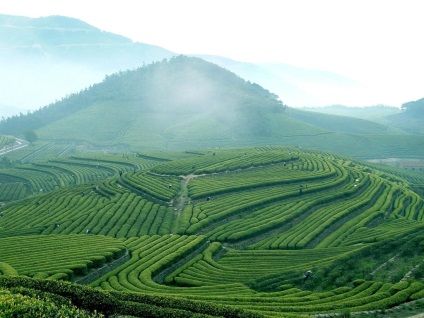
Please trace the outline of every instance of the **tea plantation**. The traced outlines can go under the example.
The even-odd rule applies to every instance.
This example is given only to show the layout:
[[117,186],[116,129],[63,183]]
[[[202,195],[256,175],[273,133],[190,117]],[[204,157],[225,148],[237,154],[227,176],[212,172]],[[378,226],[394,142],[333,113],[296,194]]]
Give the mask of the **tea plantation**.
[[[374,315],[419,305],[424,295],[424,201],[417,190],[424,184],[424,174],[375,165],[339,155],[294,147],[263,146],[237,149],[211,149],[202,151],[174,153],[163,152],[126,155],[97,154],[45,159],[32,163],[16,163],[0,170],[0,312],[25,311],[27,307],[72,312],[83,317],[122,315],[145,317],[289,317],[324,314],[349,314]],[[22,306],[12,306],[20,299]]]

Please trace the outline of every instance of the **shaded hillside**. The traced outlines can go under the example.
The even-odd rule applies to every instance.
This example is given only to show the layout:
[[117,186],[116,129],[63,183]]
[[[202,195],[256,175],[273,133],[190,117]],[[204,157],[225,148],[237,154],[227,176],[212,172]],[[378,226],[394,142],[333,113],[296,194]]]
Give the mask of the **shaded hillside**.
[[304,111],[296,109],[290,108],[287,114],[292,117],[297,119],[333,132],[356,134],[377,134],[375,135],[386,134],[389,130],[388,126],[367,120],[358,118],[344,116],[327,114],[320,114],[316,112]]
[[2,75],[0,79],[3,94],[1,98],[2,110],[1,116],[9,116],[19,108],[24,114],[29,109],[35,109],[61,98],[67,94],[80,90],[102,80],[106,74],[142,66],[143,64],[171,57],[174,53],[158,47],[142,43],[134,43],[129,39],[122,36],[102,31],[80,20],[61,16],[53,16],[38,18],[33,18],[5,15],[0,15],[0,71]]
[[363,119],[385,124],[383,123],[387,123],[386,117],[392,115],[400,113],[401,111],[399,108],[391,106],[379,105],[364,107],[350,107],[339,105],[331,105],[333,106],[319,107],[305,107],[301,109],[303,110],[321,113],[351,117]]
[[402,113],[389,116],[386,118],[389,120],[395,125],[413,134],[424,135],[424,126],[423,122],[424,116],[424,98],[418,100],[405,103],[402,106]]

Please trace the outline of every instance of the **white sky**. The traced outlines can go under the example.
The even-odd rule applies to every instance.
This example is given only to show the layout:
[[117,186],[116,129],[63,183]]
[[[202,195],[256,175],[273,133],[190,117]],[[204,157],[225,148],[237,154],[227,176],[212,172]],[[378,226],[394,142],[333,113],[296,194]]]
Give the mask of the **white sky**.
[[35,17],[51,15],[64,15],[80,19],[100,29],[122,35],[137,41],[155,45],[183,54],[209,54],[225,56],[241,61],[258,62],[271,61],[336,72],[363,83],[372,88],[369,104],[376,103],[386,103],[394,105],[424,97],[424,47],[423,42],[424,20],[424,1],[417,0],[229,0],[18,0],[0,0],[0,13]]

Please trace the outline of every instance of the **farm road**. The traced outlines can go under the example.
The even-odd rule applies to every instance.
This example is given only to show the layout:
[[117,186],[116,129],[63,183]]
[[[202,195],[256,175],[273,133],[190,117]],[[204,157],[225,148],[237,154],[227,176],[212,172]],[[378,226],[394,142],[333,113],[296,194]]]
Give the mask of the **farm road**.
[[26,141],[21,139],[15,138],[15,141],[13,145],[11,146],[6,146],[1,149],[0,150],[0,156],[4,155],[4,154],[21,149],[29,145],[30,144]]

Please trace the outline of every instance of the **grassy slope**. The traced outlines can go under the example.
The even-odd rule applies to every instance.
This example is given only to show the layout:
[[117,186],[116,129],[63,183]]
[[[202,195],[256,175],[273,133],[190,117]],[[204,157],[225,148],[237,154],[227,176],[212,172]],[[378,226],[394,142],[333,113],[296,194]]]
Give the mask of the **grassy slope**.
[[302,111],[295,109],[288,109],[288,115],[308,123],[336,132],[340,132],[354,134],[386,134],[389,130],[387,126],[382,124],[377,123],[373,121],[357,118],[350,116],[344,116],[328,114],[321,114],[314,112]]
[[356,107],[336,106],[329,106],[327,107],[302,108],[302,110],[326,114],[337,115],[358,118],[372,121],[384,124],[388,121],[384,118],[387,116],[398,114],[402,111],[399,108],[387,106]]
[[[165,115],[161,113],[150,112],[140,113],[138,109],[139,105],[133,102],[104,102],[98,103],[58,121],[37,130],[37,134],[43,139],[68,140],[70,135],[74,139],[85,140],[95,144],[111,145],[116,144],[126,144],[131,151],[148,150],[175,150],[218,147],[226,147],[264,145],[270,144],[307,147],[336,152],[359,158],[404,157],[415,158],[424,158],[423,137],[407,135],[401,130],[367,120],[334,115],[320,114],[289,109],[284,113],[268,114],[266,118],[270,133],[263,136],[256,136],[252,134],[238,134],[236,130],[212,113],[196,114],[181,114]],[[99,121],[99,113],[103,115]]]

